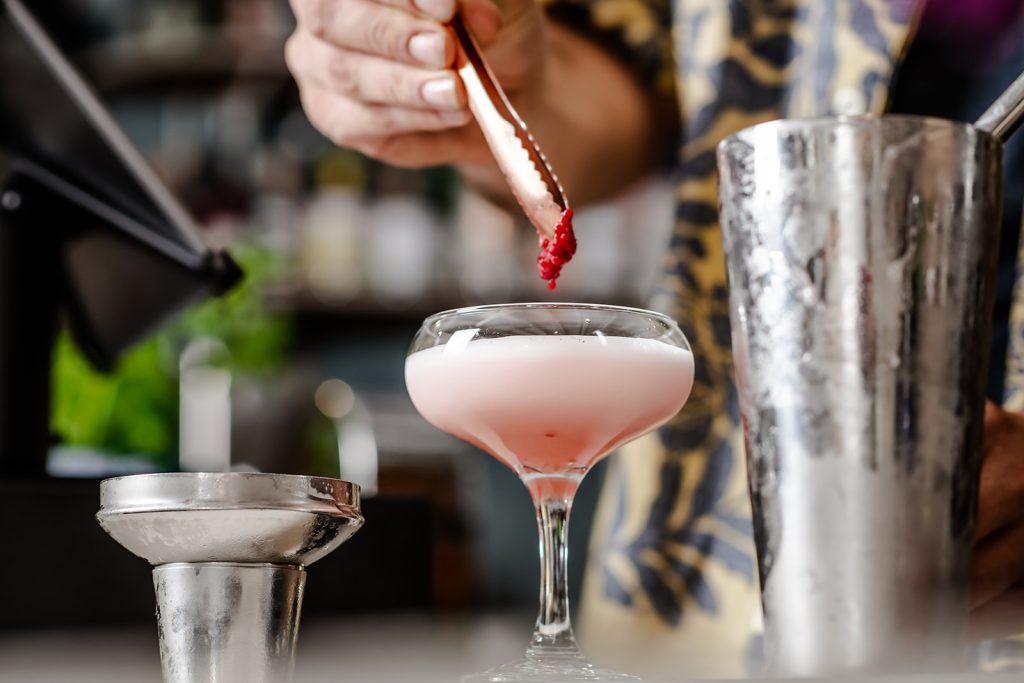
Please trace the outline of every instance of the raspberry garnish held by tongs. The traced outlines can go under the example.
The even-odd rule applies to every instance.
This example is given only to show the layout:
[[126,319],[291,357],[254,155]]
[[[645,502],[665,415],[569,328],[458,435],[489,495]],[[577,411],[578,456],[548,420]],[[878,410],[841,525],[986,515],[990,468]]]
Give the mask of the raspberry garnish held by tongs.
[[563,267],[575,254],[576,242],[572,227],[572,211],[564,192],[544,155],[497,81],[460,15],[456,13],[451,23],[457,42],[456,68],[466,88],[469,106],[508,185],[527,217],[538,232],[541,252],[537,259],[539,273],[552,290]]

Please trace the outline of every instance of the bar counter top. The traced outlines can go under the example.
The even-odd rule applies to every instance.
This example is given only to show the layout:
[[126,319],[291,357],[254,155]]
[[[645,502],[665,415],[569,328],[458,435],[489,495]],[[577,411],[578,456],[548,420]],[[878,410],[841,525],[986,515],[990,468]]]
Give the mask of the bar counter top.
[[[354,617],[348,620],[322,617],[305,621],[300,632],[294,683],[456,683],[462,674],[478,672],[521,656],[532,625],[533,614],[517,613],[490,616],[442,617],[418,614]],[[140,624],[131,626],[15,631],[0,631],[0,683],[161,683],[155,625]],[[908,677],[872,679],[870,683],[1005,683],[1021,681],[1020,674]]]

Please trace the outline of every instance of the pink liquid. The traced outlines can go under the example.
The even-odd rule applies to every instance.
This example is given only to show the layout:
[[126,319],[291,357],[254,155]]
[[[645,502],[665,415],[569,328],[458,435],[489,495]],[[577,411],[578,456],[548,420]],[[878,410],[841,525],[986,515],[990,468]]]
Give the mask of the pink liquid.
[[655,340],[618,337],[529,335],[467,341],[456,333],[446,346],[432,348],[412,354],[406,361],[406,382],[412,400],[422,415],[436,427],[486,450],[528,480],[555,477],[578,479],[597,461],[618,446],[668,421],[682,408],[692,387],[695,360],[690,352]]

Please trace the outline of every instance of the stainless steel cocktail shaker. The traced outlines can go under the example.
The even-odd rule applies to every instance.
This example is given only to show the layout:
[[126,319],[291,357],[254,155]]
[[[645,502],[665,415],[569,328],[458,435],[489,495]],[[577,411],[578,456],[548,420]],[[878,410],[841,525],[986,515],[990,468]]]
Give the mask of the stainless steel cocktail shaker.
[[764,609],[767,665],[778,675],[825,675],[838,672],[951,670],[962,655],[969,564],[975,515],[995,258],[1001,206],[1002,146],[997,139],[969,125],[912,116],[775,122],[748,129],[724,141],[719,148],[721,216],[730,282],[733,344],[744,425]]
[[110,479],[101,483],[101,508],[96,517],[104,529],[124,547],[153,564],[161,663],[165,683],[286,683],[291,680],[306,572],[305,567],[337,548],[363,525],[358,487],[347,482],[317,477],[232,472],[151,474]]

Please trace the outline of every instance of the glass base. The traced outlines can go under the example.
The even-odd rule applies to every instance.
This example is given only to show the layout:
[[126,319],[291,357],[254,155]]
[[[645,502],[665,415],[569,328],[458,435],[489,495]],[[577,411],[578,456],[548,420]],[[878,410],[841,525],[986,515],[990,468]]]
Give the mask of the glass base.
[[615,681],[640,681],[637,677],[594,667],[579,651],[560,648],[531,648],[523,659],[500,666],[485,672],[463,676],[460,683],[573,683]]

